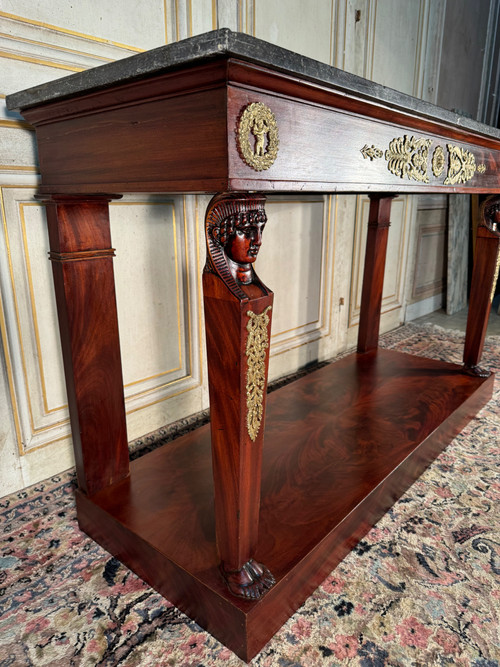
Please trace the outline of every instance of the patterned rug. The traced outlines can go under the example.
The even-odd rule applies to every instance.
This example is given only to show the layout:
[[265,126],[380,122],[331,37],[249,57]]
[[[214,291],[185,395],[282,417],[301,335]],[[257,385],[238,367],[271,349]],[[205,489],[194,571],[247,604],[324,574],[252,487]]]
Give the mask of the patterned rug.
[[[493,399],[333,572],[251,663],[256,667],[294,667],[350,665],[365,667],[454,665],[480,667],[500,666],[500,384],[498,380]],[[74,475],[70,471],[0,500],[0,666],[80,666],[115,665],[147,667],[237,667],[245,664],[78,530],[73,497]],[[384,337],[381,345],[425,356],[461,362],[462,336],[438,328],[408,325]],[[192,419],[133,444],[136,455],[173,437],[178,429],[192,428]],[[483,363],[500,374],[500,339],[491,337],[485,344]]]

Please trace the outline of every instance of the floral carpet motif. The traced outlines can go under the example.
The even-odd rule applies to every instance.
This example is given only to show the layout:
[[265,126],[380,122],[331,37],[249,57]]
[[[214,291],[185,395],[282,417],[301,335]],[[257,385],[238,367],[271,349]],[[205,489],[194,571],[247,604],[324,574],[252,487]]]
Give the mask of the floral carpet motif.
[[[500,387],[498,380],[492,400],[329,576],[251,663],[255,667],[304,667],[346,665],[366,667],[427,666],[499,667],[500,659]],[[74,475],[70,471],[0,500],[0,667],[44,666],[233,667],[245,665],[242,661],[135,576],[78,529],[73,495]],[[381,345],[421,355],[460,362],[462,337],[435,327],[408,325],[382,338]],[[483,355],[483,364],[500,374],[500,340],[488,338]],[[158,435],[133,443],[136,454],[172,437],[175,429],[165,430]],[[186,419],[182,428],[193,426]]]

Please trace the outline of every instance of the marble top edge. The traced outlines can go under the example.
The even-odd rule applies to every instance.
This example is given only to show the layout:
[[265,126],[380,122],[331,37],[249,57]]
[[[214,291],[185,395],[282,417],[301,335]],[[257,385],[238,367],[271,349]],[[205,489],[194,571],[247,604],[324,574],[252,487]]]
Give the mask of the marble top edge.
[[246,34],[234,32],[226,28],[222,28],[144,52],[33,87],[7,96],[6,103],[9,110],[22,111],[27,108],[107,88],[115,84],[122,84],[146,76],[151,76],[197,62],[213,58],[234,56],[290,74],[331,86],[346,93],[396,107],[401,110],[456,126],[484,135],[500,138],[500,130],[368,80]]

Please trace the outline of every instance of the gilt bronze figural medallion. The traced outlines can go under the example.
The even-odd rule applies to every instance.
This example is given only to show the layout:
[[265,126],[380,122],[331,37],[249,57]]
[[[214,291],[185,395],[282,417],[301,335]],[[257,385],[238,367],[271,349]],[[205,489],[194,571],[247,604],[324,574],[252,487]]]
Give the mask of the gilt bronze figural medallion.
[[271,109],[263,103],[257,102],[249,105],[245,108],[239,120],[237,134],[237,139],[240,155],[245,162],[256,171],[269,169],[276,159],[278,153],[279,141],[278,128],[275,116]]

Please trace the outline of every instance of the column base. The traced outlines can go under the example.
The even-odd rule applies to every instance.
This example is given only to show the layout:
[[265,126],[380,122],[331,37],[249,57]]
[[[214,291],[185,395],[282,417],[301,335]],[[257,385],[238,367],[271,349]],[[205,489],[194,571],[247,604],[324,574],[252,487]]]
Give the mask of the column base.
[[491,371],[480,366],[476,365],[468,365],[464,364],[464,372],[468,375],[474,376],[475,377],[486,378],[491,375]]
[[275,583],[275,579],[268,568],[252,559],[250,559],[238,570],[230,570],[225,568],[223,562],[220,566],[221,573],[231,593],[237,597],[249,600],[256,600],[262,597]]

